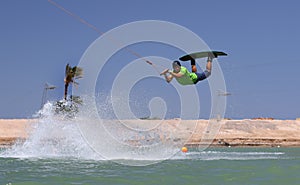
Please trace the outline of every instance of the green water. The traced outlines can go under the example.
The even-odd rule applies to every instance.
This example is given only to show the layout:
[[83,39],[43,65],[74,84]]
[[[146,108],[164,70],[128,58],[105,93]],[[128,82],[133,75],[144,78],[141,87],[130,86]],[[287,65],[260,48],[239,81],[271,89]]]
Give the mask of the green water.
[[68,158],[55,158],[23,157],[13,158],[9,156],[0,156],[0,185],[51,184],[73,184],[77,185],[86,184],[102,184],[107,185],[111,184],[118,185],[134,184],[138,185],[151,184],[208,184],[225,185],[258,184],[285,185],[300,184],[300,148],[257,148],[248,149],[224,148],[222,149],[208,149],[204,152],[192,151],[186,154],[179,154],[171,159],[151,165],[138,167],[134,166],[124,166],[111,161],[95,160]]

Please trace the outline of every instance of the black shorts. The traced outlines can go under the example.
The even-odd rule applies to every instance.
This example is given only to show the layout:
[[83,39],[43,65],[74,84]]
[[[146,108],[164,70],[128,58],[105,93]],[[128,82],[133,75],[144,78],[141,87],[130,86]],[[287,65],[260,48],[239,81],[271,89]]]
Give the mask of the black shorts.
[[197,81],[193,83],[195,84],[198,83],[198,82],[203,80],[210,76],[211,74],[211,72],[207,70],[203,71],[205,72],[199,73],[195,73],[197,76]]

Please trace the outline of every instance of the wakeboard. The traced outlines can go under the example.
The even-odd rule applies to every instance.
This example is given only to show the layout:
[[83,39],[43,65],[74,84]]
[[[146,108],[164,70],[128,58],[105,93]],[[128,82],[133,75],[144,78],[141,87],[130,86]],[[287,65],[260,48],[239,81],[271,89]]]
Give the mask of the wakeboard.
[[197,52],[186,55],[179,58],[182,61],[188,61],[192,59],[203,58],[210,56],[208,55],[213,55],[215,59],[216,58],[219,56],[227,56],[227,54],[223,52],[219,51],[205,51],[203,52]]

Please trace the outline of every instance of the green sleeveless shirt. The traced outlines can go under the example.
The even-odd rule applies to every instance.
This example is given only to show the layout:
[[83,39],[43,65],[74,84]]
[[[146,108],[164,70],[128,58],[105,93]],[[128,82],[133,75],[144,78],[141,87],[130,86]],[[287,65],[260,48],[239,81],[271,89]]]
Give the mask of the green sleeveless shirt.
[[184,75],[180,78],[176,78],[176,79],[178,82],[179,83],[182,85],[191,85],[195,83],[193,82],[196,82],[198,77],[197,76],[195,73],[190,73],[185,67],[181,66],[180,74],[181,73]]

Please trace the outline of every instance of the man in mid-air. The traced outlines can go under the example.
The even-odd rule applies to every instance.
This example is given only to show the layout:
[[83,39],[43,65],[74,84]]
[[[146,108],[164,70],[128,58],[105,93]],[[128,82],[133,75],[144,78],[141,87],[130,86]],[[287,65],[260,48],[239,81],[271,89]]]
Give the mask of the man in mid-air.
[[167,69],[162,72],[161,75],[164,75],[165,78],[168,83],[171,82],[174,77],[175,77],[176,81],[182,85],[191,85],[196,84],[196,83],[205,79],[211,75],[212,65],[212,61],[214,57],[215,59],[214,55],[209,55],[207,59],[206,69],[204,72],[200,73],[197,72],[196,64],[195,63],[195,59],[191,58],[191,62],[192,72],[189,72],[186,67],[182,66],[181,65],[179,61],[175,61],[172,63],[173,71]]

